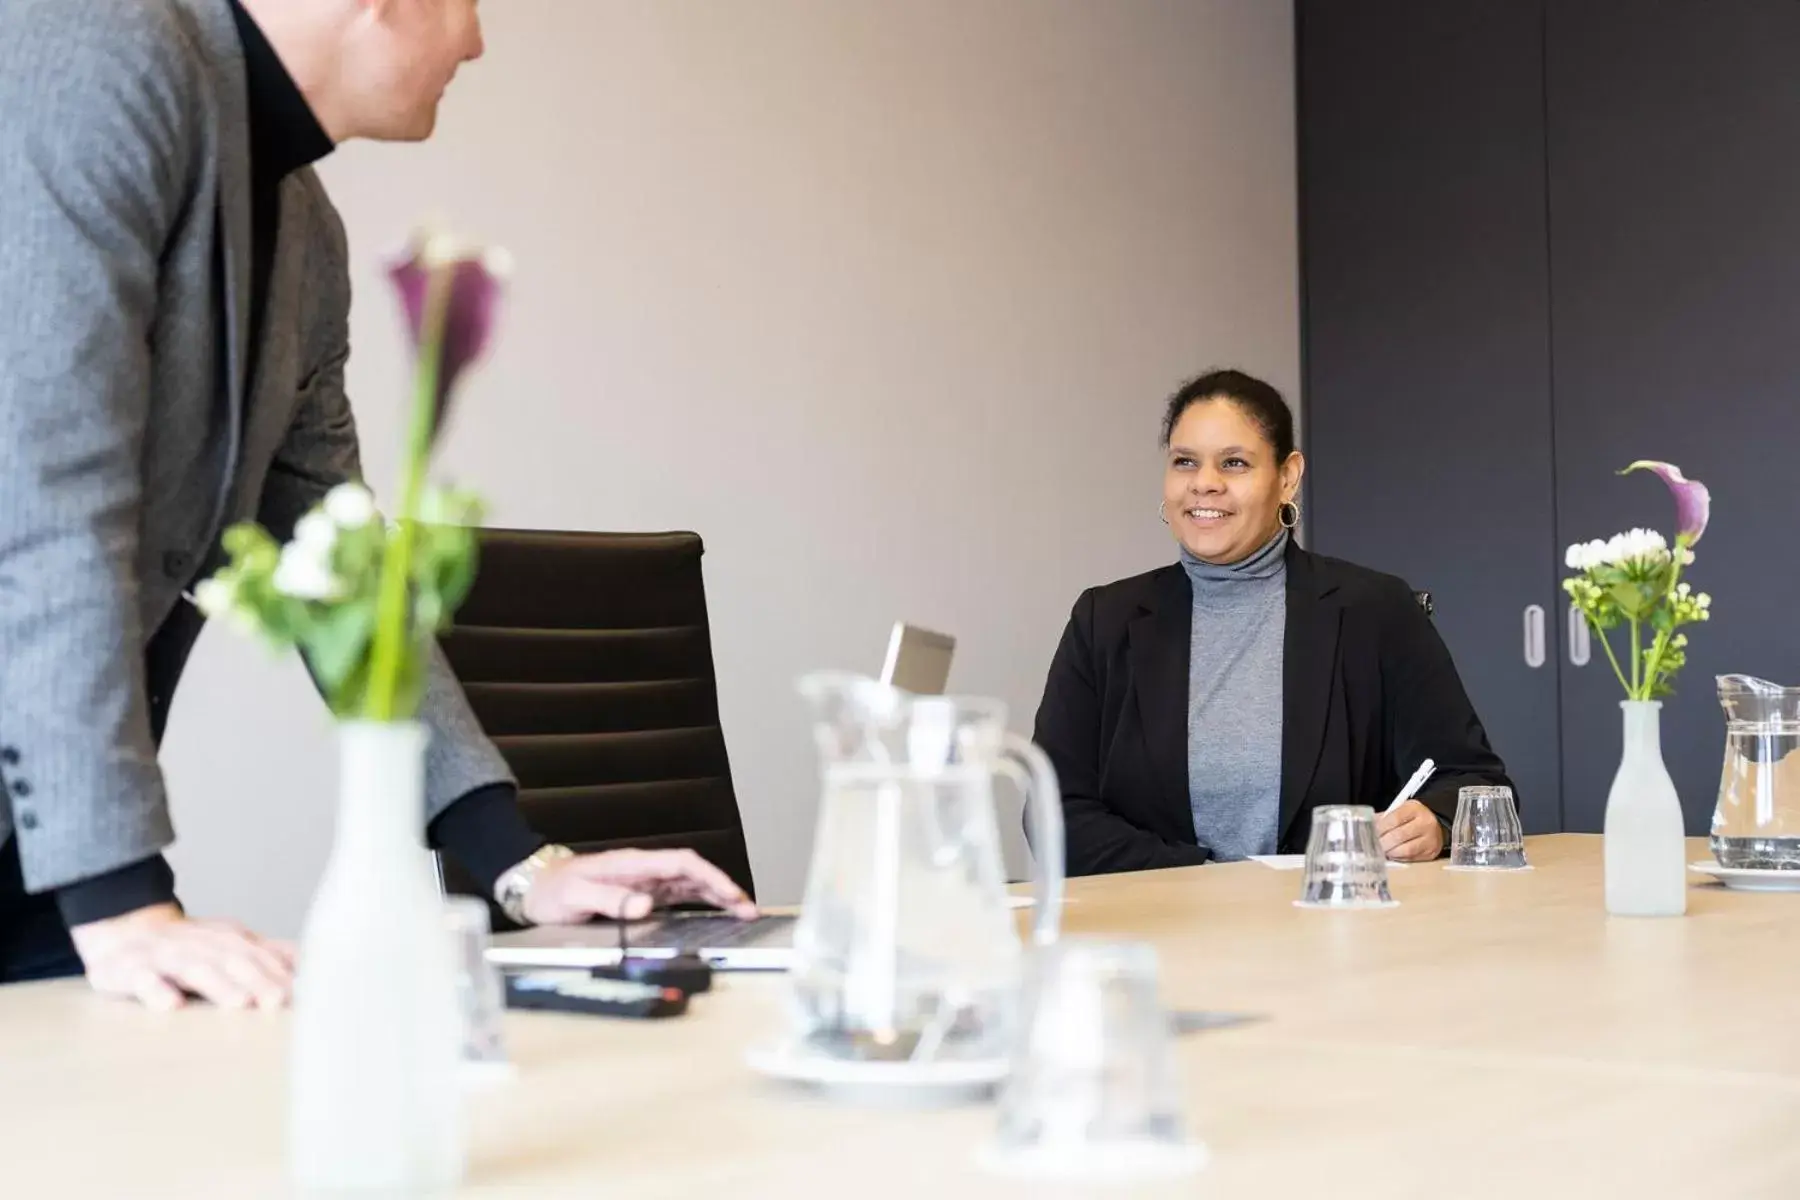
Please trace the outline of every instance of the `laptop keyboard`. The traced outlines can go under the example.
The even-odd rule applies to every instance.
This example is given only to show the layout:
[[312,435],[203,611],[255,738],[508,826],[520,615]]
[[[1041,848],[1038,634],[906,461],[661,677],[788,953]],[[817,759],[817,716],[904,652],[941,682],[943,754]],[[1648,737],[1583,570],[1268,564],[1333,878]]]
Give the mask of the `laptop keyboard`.
[[792,923],[794,918],[787,916],[764,916],[745,921],[728,916],[712,916],[708,915],[667,920],[657,929],[643,938],[643,945],[669,946],[678,951],[698,951],[702,949],[724,949],[754,945],[774,932]]

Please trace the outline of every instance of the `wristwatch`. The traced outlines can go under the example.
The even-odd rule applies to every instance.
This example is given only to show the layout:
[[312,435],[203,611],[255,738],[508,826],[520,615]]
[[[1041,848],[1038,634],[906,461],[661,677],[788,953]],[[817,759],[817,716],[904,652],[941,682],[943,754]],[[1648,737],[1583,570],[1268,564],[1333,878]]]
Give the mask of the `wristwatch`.
[[547,844],[501,874],[494,887],[494,896],[502,911],[510,921],[521,926],[530,924],[524,912],[525,900],[538,875],[546,868],[555,862],[574,857],[574,853],[569,847],[558,844]]

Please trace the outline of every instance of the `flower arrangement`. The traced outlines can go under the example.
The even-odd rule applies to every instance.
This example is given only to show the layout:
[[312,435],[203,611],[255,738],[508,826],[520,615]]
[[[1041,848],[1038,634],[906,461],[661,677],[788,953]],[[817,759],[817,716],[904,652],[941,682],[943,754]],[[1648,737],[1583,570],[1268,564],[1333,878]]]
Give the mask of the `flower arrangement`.
[[297,522],[285,546],[254,521],[233,525],[222,537],[228,563],[196,587],[193,599],[201,610],[280,649],[299,648],[335,716],[346,719],[386,722],[408,720],[418,712],[432,640],[447,625],[474,580],[481,502],[469,491],[425,486],[425,469],[459,375],[481,356],[489,340],[507,267],[502,252],[462,246],[445,234],[416,236],[408,254],[390,265],[388,273],[402,307],[413,350],[414,391],[395,520],[383,520],[367,487],[356,481],[339,484]]
[[[1629,700],[1654,700],[1673,693],[1672,679],[1685,664],[1686,635],[1681,626],[1710,619],[1710,596],[1695,592],[1681,578],[1683,569],[1696,561],[1692,547],[1701,539],[1710,513],[1710,493],[1704,484],[1686,479],[1678,467],[1664,462],[1637,461],[1619,473],[1649,470],[1664,480],[1677,504],[1677,530],[1673,547],[1656,531],[1638,528],[1611,538],[1569,546],[1565,566],[1580,573],[1564,581],[1563,587],[1598,638]],[[1615,652],[1607,633],[1623,626],[1630,628],[1629,675]]]

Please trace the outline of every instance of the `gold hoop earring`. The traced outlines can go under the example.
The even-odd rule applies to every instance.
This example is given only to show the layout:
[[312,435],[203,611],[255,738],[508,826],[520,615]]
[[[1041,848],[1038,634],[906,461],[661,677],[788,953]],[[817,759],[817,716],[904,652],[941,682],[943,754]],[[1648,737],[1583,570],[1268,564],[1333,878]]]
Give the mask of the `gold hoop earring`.
[[1159,504],[1158,512],[1161,522],[1165,525],[1169,525],[1169,520],[1166,514],[1166,500]]
[[1278,519],[1283,528],[1293,530],[1299,524],[1301,513],[1298,504],[1292,501],[1284,501],[1278,507]]

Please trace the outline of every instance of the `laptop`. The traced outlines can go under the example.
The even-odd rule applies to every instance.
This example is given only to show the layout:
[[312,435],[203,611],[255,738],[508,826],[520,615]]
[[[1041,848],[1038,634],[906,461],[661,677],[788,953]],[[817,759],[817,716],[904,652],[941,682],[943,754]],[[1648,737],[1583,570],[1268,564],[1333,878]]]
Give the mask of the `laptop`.
[[[667,914],[624,925],[626,953],[635,958],[667,958],[691,951],[720,971],[785,971],[791,963],[794,916],[765,914],[747,922],[713,912]],[[621,922],[602,921],[580,926],[539,926],[493,936],[487,956],[490,962],[504,969],[587,968],[617,965],[621,957]],[[955,642],[947,635],[902,622],[893,626],[880,678],[883,682],[914,694],[941,695],[947,683]]]
[[[764,915],[745,922],[716,912],[673,913],[626,924],[626,945],[631,958],[668,958],[691,951],[720,971],[785,971],[791,963],[794,916]],[[620,923],[598,922],[579,926],[538,926],[494,936],[488,951],[488,961],[504,969],[585,968],[616,965],[621,959]]]

